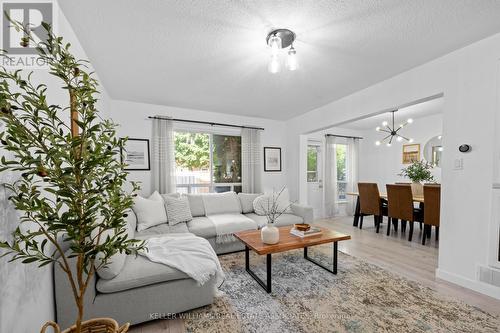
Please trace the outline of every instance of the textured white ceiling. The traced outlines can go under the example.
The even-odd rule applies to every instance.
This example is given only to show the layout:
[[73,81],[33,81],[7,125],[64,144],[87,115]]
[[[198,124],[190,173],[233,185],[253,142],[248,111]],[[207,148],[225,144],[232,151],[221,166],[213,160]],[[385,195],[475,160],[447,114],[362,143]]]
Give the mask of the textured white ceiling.
[[[404,123],[408,118],[412,118],[417,122],[421,118],[442,113],[443,111],[443,106],[444,100],[442,97],[428,101],[399,109],[395,114],[395,122],[396,126],[401,123]],[[391,113],[384,113],[345,124],[341,126],[343,128],[357,130],[373,130],[384,121],[390,122],[392,118]]]
[[[466,45],[500,31],[500,0],[311,0],[252,1],[234,0],[179,0],[175,1],[93,0],[79,1],[59,0],[60,6],[74,29],[107,90],[112,98],[243,115],[280,119],[288,119],[318,107]],[[275,76],[267,72],[269,53],[265,41],[266,33],[276,27],[289,28],[296,32],[298,40],[295,44],[301,68],[296,72],[283,71]]]

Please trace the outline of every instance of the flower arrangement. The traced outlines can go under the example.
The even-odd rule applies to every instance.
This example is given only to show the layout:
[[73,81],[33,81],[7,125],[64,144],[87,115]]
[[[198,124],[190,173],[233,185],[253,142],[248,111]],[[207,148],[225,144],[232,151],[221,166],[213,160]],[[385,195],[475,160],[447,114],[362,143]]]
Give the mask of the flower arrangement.
[[407,167],[402,169],[400,174],[397,175],[410,179],[413,183],[430,182],[436,182],[431,172],[434,166],[430,163],[423,161],[416,161]]
[[280,191],[276,193],[273,189],[273,193],[267,197],[266,204],[260,203],[261,208],[265,213],[266,219],[267,217],[268,224],[274,224],[279,217],[283,214],[290,210],[292,203],[288,202],[288,200],[283,198],[282,195],[285,190],[285,187],[282,187]]

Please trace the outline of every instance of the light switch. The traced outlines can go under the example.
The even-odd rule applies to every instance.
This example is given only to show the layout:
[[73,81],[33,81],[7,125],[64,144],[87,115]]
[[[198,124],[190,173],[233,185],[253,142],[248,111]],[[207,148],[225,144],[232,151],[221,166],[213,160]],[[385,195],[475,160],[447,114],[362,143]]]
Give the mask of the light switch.
[[458,158],[454,160],[454,170],[463,170],[463,158]]

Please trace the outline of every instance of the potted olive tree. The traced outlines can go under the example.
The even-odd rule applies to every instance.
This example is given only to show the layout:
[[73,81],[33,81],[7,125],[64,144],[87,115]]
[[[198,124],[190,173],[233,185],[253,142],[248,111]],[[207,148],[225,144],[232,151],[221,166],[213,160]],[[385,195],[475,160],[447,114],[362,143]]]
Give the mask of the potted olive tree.
[[412,191],[414,195],[419,196],[423,195],[423,182],[435,182],[434,178],[431,171],[433,168],[432,164],[429,163],[422,160],[423,161],[416,161],[407,167],[402,169],[399,175],[400,176],[410,179],[412,182]]
[[[117,137],[115,131],[116,126],[112,121],[102,119],[96,107],[98,91],[98,83],[87,70],[84,61],[75,59],[61,37],[54,36],[49,25],[43,24],[48,33],[48,39],[38,45],[37,50],[40,58],[48,64],[50,73],[61,81],[61,88],[68,93],[68,106],[50,104],[46,85],[33,83],[31,74],[27,75],[21,71],[9,71],[0,67],[0,118],[6,129],[0,133],[0,142],[13,158],[0,157],[0,172],[15,172],[20,174],[18,180],[5,185],[12,193],[9,199],[20,213],[19,225],[14,232],[10,241],[1,240],[0,245],[3,249],[3,255],[9,255],[13,261],[42,266],[50,264],[59,265],[66,274],[72,289],[72,296],[78,311],[74,326],[64,332],[91,332],[91,326],[96,324],[107,328],[106,332],[125,332],[128,324],[120,329],[114,320],[83,321],[84,297],[91,278],[98,269],[108,264],[116,253],[134,253],[144,248],[143,242],[128,238],[126,230],[126,215],[133,202],[133,194],[123,191],[127,175],[120,157],[124,142]],[[26,46],[33,41],[29,29],[18,22],[12,22],[13,27],[25,33],[21,45]],[[138,187],[133,183],[133,193]],[[69,245],[69,250],[65,251],[65,245]],[[2,51],[2,56],[9,56]]]

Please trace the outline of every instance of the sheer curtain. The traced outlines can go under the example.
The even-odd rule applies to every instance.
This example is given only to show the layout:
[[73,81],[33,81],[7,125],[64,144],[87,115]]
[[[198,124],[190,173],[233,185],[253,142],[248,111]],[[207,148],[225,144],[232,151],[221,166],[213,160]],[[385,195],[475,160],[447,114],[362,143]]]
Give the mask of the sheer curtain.
[[332,136],[326,136],[325,155],[325,167],[324,178],[325,198],[324,202],[325,210],[325,217],[331,217],[338,215],[338,206],[337,183],[337,172],[336,149],[336,137]]
[[[356,192],[357,188],[359,168],[359,139],[355,138],[347,138],[347,166],[348,182],[346,188],[346,192]],[[346,211],[348,215],[354,215],[356,200],[356,196],[347,196],[347,209]]]
[[243,128],[241,132],[241,140],[242,176],[242,191],[245,193],[259,193],[261,190],[261,175],[260,154],[261,150],[260,137],[260,130],[254,129]]
[[175,163],[175,149],[173,127],[173,122],[167,118],[158,116],[158,119],[153,119],[152,138],[152,165],[151,169],[152,179],[152,191],[157,191],[160,193],[169,193],[176,192]]

